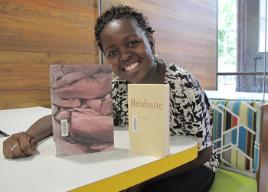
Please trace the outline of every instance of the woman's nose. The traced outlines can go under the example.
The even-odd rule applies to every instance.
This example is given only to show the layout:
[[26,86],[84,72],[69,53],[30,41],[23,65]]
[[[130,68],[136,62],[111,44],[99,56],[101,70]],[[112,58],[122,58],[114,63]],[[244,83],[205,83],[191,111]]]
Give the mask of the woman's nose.
[[122,62],[124,62],[128,61],[132,54],[130,54],[132,53],[127,50],[123,50],[122,52],[121,50],[120,61]]

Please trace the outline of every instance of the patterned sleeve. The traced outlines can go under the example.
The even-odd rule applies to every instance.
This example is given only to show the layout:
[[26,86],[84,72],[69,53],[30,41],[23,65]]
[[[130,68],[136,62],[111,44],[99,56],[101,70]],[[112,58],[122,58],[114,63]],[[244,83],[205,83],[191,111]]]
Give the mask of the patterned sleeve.
[[117,126],[125,126],[128,124],[127,109],[127,83],[123,81],[115,80],[113,80],[112,92],[113,104],[113,113],[114,125]]
[[189,102],[191,106],[191,111],[189,111],[189,113],[184,115],[191,116],[192,120],[191,120],[187,122],[187,126],[191,127],[191,121],[192,121],[192,125],[193,127],[191,131],[191,134],[193,134],[197,140],[199,145],[199,150],[201,150],[210,146],[211,146],[212,142],[212,130],[210,118],[210,114],[209,103],[207,102],[207,98],[204,92],[201,88],[199,85],[198,87],[194,87],[194,89],[192,89],[192,94],[190,90],[189,93],[186,92],[186,94],[190,94],[192,95],[190,97],[187,95],[187,98],[189,98]]
[[171,110],[172,115],[171,120],[171,132],[174,134],[191,135],[197,139],[198,143],[199,151],[207,147],[211,146],[212,142],[211,137],[211,128],[210,113],[208,100],[204,92],[201,88],[197,80],[191,74],[181,67],[177,66],[177,67],[172,66],[170,70],[173,70],[172,76],[170,84],[171,96],[172,103]]

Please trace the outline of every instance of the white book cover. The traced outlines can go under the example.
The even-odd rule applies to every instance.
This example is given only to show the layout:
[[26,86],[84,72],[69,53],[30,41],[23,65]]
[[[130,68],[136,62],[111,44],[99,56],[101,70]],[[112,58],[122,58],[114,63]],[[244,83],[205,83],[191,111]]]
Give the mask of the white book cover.
[[169,86],[166,84],[128,84],[128,100],[129,130],[130,146],[130,150],[134,152],[150,155],[158,157],[163,157],[169,154]]

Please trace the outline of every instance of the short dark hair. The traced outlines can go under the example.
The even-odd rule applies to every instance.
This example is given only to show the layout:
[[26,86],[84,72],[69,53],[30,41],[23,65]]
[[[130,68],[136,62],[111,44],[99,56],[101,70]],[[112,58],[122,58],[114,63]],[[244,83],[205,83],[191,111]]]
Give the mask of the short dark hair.
[[103,50],[100,38],[100,35],[106,24],[110,23],[112,20],[119,19],[134,19],[137,23],[139,27],[143,30],[150,43],[151,48],[154,54],[155,48],[154,44],[155,42],[153,35],[154,31],[150,25],[149,26],[148,18],[145,16],[140,12],[126,5],[116,5],[118,6],[113,6],[109,9],[107,10],[97,19],[95,27],[95,35],[96,41],[100,49]]

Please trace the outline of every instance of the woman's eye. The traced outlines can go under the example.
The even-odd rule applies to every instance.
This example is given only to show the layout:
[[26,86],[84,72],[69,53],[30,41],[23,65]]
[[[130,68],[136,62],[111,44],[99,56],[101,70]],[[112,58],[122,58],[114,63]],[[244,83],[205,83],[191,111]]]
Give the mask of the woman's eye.
[[131,40],[128,44],[128,47],[134,47],[140,42],[136,40],[132,41]]
[[110,58],[112,58],[116,56],[117,52],[118,51],[112,51],[108,52],[107,56]]

